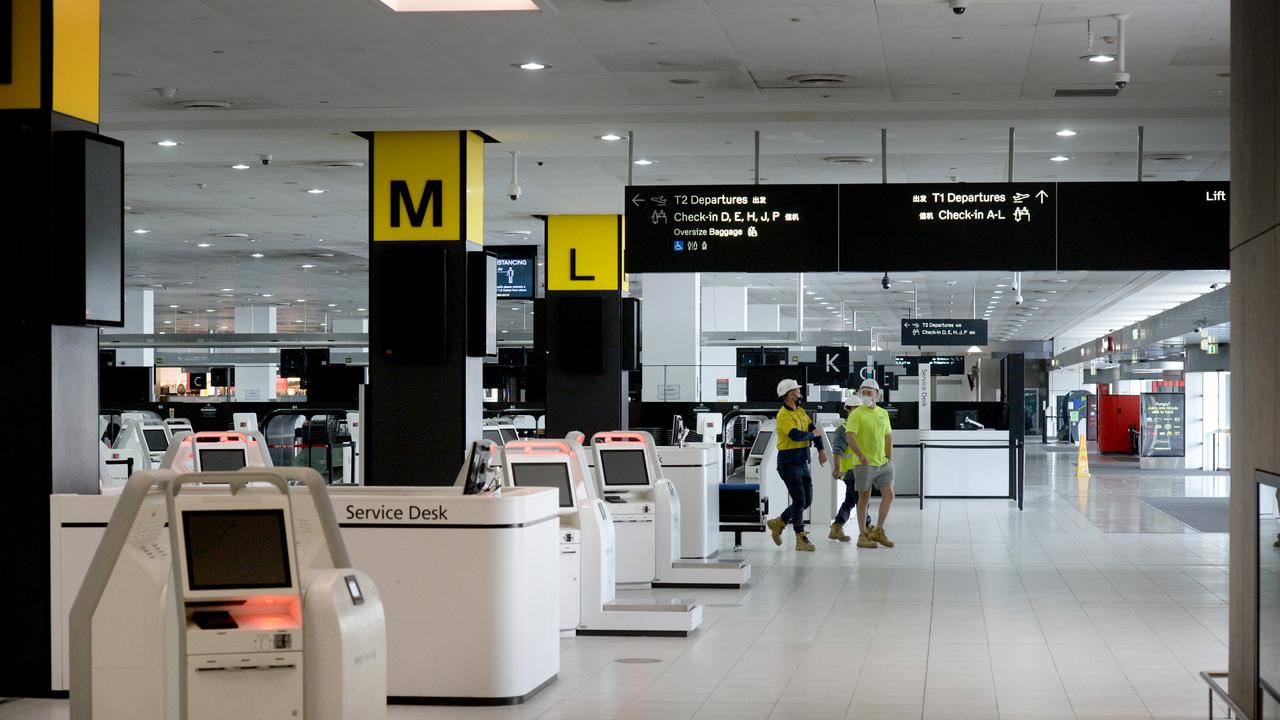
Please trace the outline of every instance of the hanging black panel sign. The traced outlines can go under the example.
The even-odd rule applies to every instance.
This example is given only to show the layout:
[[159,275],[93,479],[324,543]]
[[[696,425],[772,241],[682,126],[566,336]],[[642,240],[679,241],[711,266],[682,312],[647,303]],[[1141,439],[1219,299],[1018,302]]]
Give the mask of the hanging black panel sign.
[[916,319],[902,319],[901,344],[908,346],[953,346],[985,345],[988,341],[988,321],[981,319]]
[[850,352],[848,347],[840,346],[818,346],[816,350],[815,362],[809,374],[809,381],[814,384],[821,385],[843,385],[848,381],[850,369]]
[[627,186],[626,191],[626,268],[628,272],[690,272],[713,271],[765,272],[801,272],[832,271],[837,268],[838,190],[836,185],[720,185],[714,186]]
[[842,185],[840,189],[840,270],[858,272],[1001,269],[1006,270],[1051,270],[1055,269],[1057,193],[1054,183],[982,183],[978,184],[930,184]]

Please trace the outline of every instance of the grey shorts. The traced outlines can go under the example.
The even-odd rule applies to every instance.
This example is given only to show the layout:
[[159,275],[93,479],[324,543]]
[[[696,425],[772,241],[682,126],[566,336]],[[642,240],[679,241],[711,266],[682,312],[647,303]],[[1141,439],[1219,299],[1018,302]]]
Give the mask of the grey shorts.
[[873,485],[879,488],[892,488],[894,484],[894,468],[892,460],[879,467],[864,465],[860,465],[853,468],[854,482],[855,489],[861,493],[869,491]]

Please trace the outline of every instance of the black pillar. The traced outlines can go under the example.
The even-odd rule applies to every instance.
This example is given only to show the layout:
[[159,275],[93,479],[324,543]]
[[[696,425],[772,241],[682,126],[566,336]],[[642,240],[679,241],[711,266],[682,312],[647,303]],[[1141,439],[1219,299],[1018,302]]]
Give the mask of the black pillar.
[[574,430],[587,434],[628,428],[627,373],[623,368],[622,239],[622,217],[614,215],[552,216],[546,220],[547,267],[546,318],[546,436],[559,438]]
[[468,301],[467,262],[469,253],[481,250],[483,203],[483,140],[476,132],[378,132],[367,135],[370,145],[370,375],[366,401],[365,484],[372,486],[403,486],[452,485],[470,442],[481,438],[482,400],[482,358],[468,354]]
[[[21,422],[9,422],[7,442],[16,451],[4,495],[4,522],[0,524],[0,543],[11,561],[0,602],[0,613],[12,620],[4,646],[9,659],[0,673],[0,696],[42,697],[54,694],[51,678],[50,542],[49,511],[50,493],[98,493],[98,330],[90,323],[115,324],[115,320],[102,317],[86,296],[91,276],[109,310],[117,295],[123,315],[123,266],[102,262],[85,264],[89,236],[101,241],[101,248],[123,252],[122,203],[120,191],[122,155],[89,159],[83,141],[98,129],[98,1],[76,0],[61,8],[78,22],[54,35],[53,2],[0,3],[10,14],[0,46],[8,72],[0,81],[0,146],[9,162],[0,187],[0,209],[5,219],[9,264],[4,280],[12,305],[0,366],[0,376],[8,379],[6,401],[21,412]],[[94,208],[114,218],[110,224],[86,207],[86,200],[102,202]],[[96,173],[111,180],[115,193],[93,181]],[[43,43],[10,43],[11,38],[42,37]],[[96,52],[76,55],[88,46]]]
[[1024,355],[1020,353],[1012,353],[1004,357],[1002,374],[1004,381],[1003,395],[1006,404],[1010,443],[1010,497],[1016,497],[1021,504],[1021,500],[1025,438],[1025,415],[1024,398],[1025,376]]

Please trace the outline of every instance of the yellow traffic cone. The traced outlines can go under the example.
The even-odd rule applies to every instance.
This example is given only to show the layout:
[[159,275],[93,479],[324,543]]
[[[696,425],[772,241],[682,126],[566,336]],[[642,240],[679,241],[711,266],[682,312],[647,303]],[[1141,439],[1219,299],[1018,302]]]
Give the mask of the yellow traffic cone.
[[1077,479],[1090,477],[1091,474],[1089,470],[1087,451],[1087,441],[1082,437],[1079,446],[1076,476]]

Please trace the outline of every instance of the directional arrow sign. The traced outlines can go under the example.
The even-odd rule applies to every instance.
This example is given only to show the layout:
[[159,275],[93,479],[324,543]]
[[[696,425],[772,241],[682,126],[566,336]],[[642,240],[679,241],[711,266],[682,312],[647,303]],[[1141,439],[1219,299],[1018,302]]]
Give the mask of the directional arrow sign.
[[1040,190],[1036,195],[1040,202],[1040,204],[1044,204],[1044,202],[1048,195],[1044,190]]
[[638,208],[645,200],[639,195],[637,195],[632,198],[632,203]]

